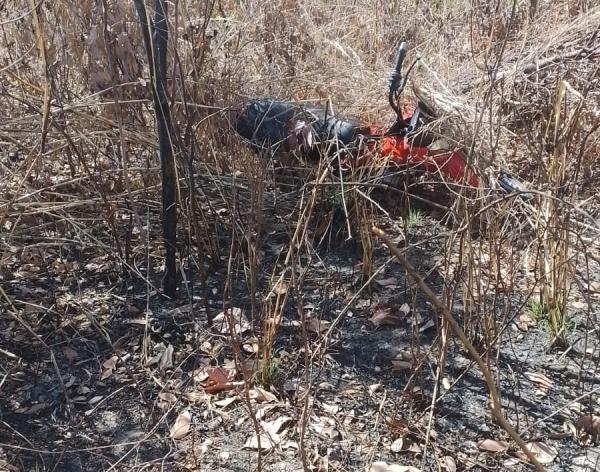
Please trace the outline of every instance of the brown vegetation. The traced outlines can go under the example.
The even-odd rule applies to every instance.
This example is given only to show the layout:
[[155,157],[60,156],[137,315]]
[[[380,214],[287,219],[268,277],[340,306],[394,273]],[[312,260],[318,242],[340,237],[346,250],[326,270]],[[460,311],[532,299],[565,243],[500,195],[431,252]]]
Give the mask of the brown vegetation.
[[[0,5],[0,421],[0,470],[494,470],[516,469],[536,460],[551,470],[585,466],[586,457],[599,457],[581,438],[596,442],[599,271],[598,160],[600,153],[600,7],[594,0],[466,1],[197,0],[168,2],[169,45],[167,97],[173,121],[177,181],[179,298],[174,301],[160,295],[164,260],[161,232],[161,180],[148,61],[134,2],[109,0],[7,1]],[[395,194],[383,200],[370,183],[380,178],[377,167],[354,173],[343,188],[324,162],[309,166],[292,161],[285,165],[252,153],[229,128],[229,117],[248,97],[265,96],[333,104],[337,112],[380,124],[391,121],[384,88],[392,56],[401,38],[422,58],[412,76],[407,98],[421,97],[439,116],[432,129],[467,151],[470,159],[486,176],[487,186],[476,195],[457,193],[448,212],[435,218],[414,210],[418,203]],[[526,182],[531,200],[498,194],[494,177],[506,169]],[[398,267],[371,228],[384,228],[386,245],[412,262]]]

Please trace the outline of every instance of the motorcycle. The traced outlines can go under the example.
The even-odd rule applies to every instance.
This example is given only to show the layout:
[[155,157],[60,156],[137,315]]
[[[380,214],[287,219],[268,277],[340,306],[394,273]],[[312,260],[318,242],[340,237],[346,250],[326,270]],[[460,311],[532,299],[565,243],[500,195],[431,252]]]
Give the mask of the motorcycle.
[[[255,150],[272,154],[293,153],[307,160],[313,160],[325,156],[339,159],[339,168],[349,170],[371,165],[384,166],[386,173],[398,174],[400,170],[409,168],[421,170],[430,175],[437,175],[444,181],[477,189],[482,186],[482,176],[469,164],[463,149],[436,149],[438,137],[426,127],[435,118],[430,109],[420,101],[413,105],[401,104],[401,96],[410,74],[418,59],[412,62],[404,76],[401,71],[407,52],[407,42],[402,42],[398,49],[389,81],[388,101],[397,118],[389,128],[378,125],[365,124],[355,120],[336,115],[327,108],[317,108],[290,102],[265,98],[250,100],[238,115],[234,124],[235,131],[247,141]],[[523,185],[511,176],[503,172],[498,179],[499,187],[508,192],[522,192]]]

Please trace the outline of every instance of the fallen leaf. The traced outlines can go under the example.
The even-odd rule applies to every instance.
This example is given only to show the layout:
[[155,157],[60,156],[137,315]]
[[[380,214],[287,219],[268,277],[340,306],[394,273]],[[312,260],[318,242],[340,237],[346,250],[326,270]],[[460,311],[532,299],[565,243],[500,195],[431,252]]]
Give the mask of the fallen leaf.
[[531,442],[526,445],[528,450],[532,453],[541,464],[548,464],[553,462],[556,457],[558,453],[554,448],[543,443],[539,442]]
[[273,288],[273,292],[278,295],[283,295],[288,292],[288,287],[286,283],[283,279],[278,280],[278,281]]
[[597,442],[600,438],[600,416],[595,415],[591,414],[587,414],[579,417],[575,425],[575,427],[579,440],[583,442]]
[[310,332],[314,334],[320,334],[324,333],[328,330],[331,323],[325,320],[321,320],[317,318],[308,318],[306,321],[306,329]]
[[299,450],[299,444],[295,441],[286,441],[279,445],[280,446],[282,450],[291,449]]
[[191,414],[189,410],[185,410],[179,414],[175,421],[170,430],[170,437],[173,439],[181,439],[186,436],[189,432],[191,427]]
[[368,472],[422,472],[418,468],[411,466],[403,466],[396,464],[388,464],[382,461],[373,462]]
[[248,353],[253,354],[254,354],[258,353],[259,349],[259,343],[257,342],[247,342],[242,345],[243,350]]
[[162,392],[158,395],[161,400],[166,402],[169,403],[175,403],[177,399],[176,395],[170,392]]
[[118,356],[112,356],[112,357],[108,359],[102,364],[103,368],[110,369],[115,369],[118,361]]
[[589,284],[589,291],[593,293],[599,293],[600,291],[600,281],[594,281],[590,283]]
[[207,372],[207,366],[203,366],[195,369],[191,371],[189,375],[193,380],[196,383],[201,383],[206,380],[209,376]]
[[390,277],[392,278],[387,278],[383,279],[375,280],[375,283],[384,287],[395,288],[399,287],[398,286],[398,279],[394,277]]
[[270,416],[272,412],[276,411],[277,406],[275,405],[271,405],[267,404],[258,408],[256,412],[256,418],[259,420],[263,420]]
[[392,371],[395,373],[403,372],[407,370],[411,370],[413,367],[413,363],[409,361],[394,359],[392,361]]
[[272,393],[267,391],[260,387],[254,387],[249,393],[250,398],[255,400],[260,403],[266,403],[277,402],[278,398]]
[[104,398],[102,395],[99,395],[92,397],[88,402],[89,405],[94,405],[96,404]]
[[421,447],[414,441],[408,438],[397,438],[390,446],[390,450],[395,453],[406,452],[421,453],[422,451]]
[[533,382],[539,385],[545,389],[551,389],[553,386],[553,381],[543,374],[536,372],[526,372],[525,375]]
[[370,472],[386,472],[388,467],[388,463],[381,461],[377,461],[372,463],[370,468]]
[[78,354],[75,350],[68,346],[63,346],[63,353],[69,365],[72,365],[77,358]]
[[284,383],[283,388],[285,392],[294,392],[298,390],[300,386],[300,381],[296,379],[292,379],[290,380],[286,380]]
[[402,438],[397,438],[390,446],[390,450],[393,452],[397,453],[402,451],[403,449],[404,443],[404,439]]
[[571,421],[567,419],[563,422],[562,427],[563,431],[568,432],[572,437],[577,438],[578,436],[577,430],[575,426]]
[[170,343],[165,349],[161,355],[159,361],[159,370],[163,371],[166,369],[173,367],[173,356],[174,348]]
[[243,313],[242,308],[235,307],[217,314],[213,320],[213,326],[222,334],[230,334],[230,328],[229,323],[232,323],[233,330],[234,334],[239,335],[251,329],[251,325]]
[[[31,415],[33,415],[43,410],[44,410],[50,406],[48,403],[44,402],[40,403],[39,403],[32,406],[26,410],[26,414]],[[101,395],[99,398],[103,398]]]
[[256,369],[257,365],[256,359],[245,359],[240,362],[237,362],[233,359],[226,359],[221,366],[224,370],[228,372],[228,377],[231,381],[235,376],[248,379],[252,378]]
[[192,403],[203,402],[206,400],[207,393],[203,391],[193,391],[184,395],[186,399]]
[[453,457],[449,456],[445,456],[441,458],[440,463],[441,467],[445,469],[449,472],[456,472],[457,468],[456,463]]
[[227,373],[228,372],[221,368],[210,368],[206,370],[207,378],[201,382],[202,386],[207,393],[213,394],[228,390],[235,388],[235,385],[230,382]]
[[275,444],[272,441],[267,434],[260,434],[260,441],[256,434],[255,434],[248,438],[243,447],[249,449],[259,450],[259,447],[263,451],[268,451],[274,448]]
[[128,315],[133,317],[139,315],[144,311],[135,305],[131,304],[127,304],[127,307],[126,307]]
[[[282,416],[268,422],[261,421],[261,425],[267,433],[268,433],[273,437],[279,436],[284,425],[285,425],[292,421],[292,417],[288,416]],[[281,441],[277,441],[278,444]]]
[[213,349],[213,345],[208,341],[203,341],[200,346],[200,350],[205,353],[207,354],[211,354],[214,352]]
[[489,439],[483,439],[477,443],[477,447],[482,450],[495,453],[500,452],[504,452],[509,449],[509,444],[506,442],[497,440]]
[[529,330],[529,328],[533,327],[537,324],[535,319],[530,312],[526,311],[519,315],[517,322],[516,322],[518,329],[525,332]]
[[331,415],[335,415],[340,412],[341,408],[339,405],[323,403],[321,405],[322,409]]
[[126,320],[126,323],[129,324],[133,325],[146,326],[148,323],[146,319],[144,318],[135,318],[137,319]]
[[406,450],[406,451],[411,452],[418,454],[422,454],[422,450],[420,446],[415,442],[411,442],[409,446]]
[[214,439],[210,438],[208,438],[202,442],[201,447],[200,445],[200,450],[203,455],[206,455],[209,450],[211,450],[214,444]]
[[585,302],[578,301],[574,301],[572,302],[571,303],[571,307],[575,310],[579,311],[583,311],[588,310],[589,306],[589,304]]
[[431,319],[430,319],[424,323],[419,329],[419,332],[422,333],[435,326],[435,322]]
[[406,316],[406,314],[402,312],[391,307],[385,308],[380,308],[376,310],[373,314],[370,319],[371,323],[376,327],[387,326],[396,327],[401,325]]
[[112,356],[112,357],[106,360],[102,365],[103,370],[101,375],[100,380],[104,380],[112,375],[112,374],[116,368],[116,365],[118,361],[118,357],[116,356]]
[[356,301],[354,306],[359,309],[366,309],[370,307],[371,305],[371,301],[368,299],[360,299]]
[[[328,424],[327,421],[317,423],[310,424],[310,428],[318,434],[327,438],[336,440],[340,437],[340,433],[334,426],[334,424]],[[320,418],[323,420],[326,418]]]
[[174,394],[170,392],[162,392],[158,395],[159,397],[158,406],[164,411],[168,410],[177,400],[177,396]]
[[225,408],[238,400],[238,396],[233,396],[231,397],[226,398],[216,401],[215,400],[215,405],[222,408]]

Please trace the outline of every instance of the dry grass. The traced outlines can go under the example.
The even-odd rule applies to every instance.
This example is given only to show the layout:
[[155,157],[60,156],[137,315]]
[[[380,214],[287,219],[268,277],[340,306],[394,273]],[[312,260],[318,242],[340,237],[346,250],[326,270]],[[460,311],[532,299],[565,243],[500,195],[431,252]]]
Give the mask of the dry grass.
[[[550,332],[548,344],[569,350],[573,342],[573,301],[585,300],[586,324],[597,327],[592,297],[593,269],[599,258],[596,186],[600,145],[600,6],[585,1],[469,2],[463,0],[371,2],[192,0],[170,4],[170,76],[168,93],[177,129],[174,145],[178,171],[180,302],[206,308],[208,324],[216,310],[208,305],[210,274],[221,273],[221,311],[248,299],[256,351],[249,355],[230,315],[227,345],[243,377],[244,401],[259,438],[262,434],[251,389],[255,382],[276,387],[282,370],[277,343],[286,317],[297,315],[302,328],[295,366],[303,370],[303,396],[298,400],[300,459],[306,471],[314,459],[306,438],[315,389],[310,373],[324,367],[339,321],[380,272],[376,252],[381,247],[370,231],[375,222],[388,226],[408,252],[429,240],[414,241],[407,214],[401,219],[373,196],[381,169],[368,167],[339,183],[324,161],[315,166],[297,162],[283,171],[268,156],[254,155],[229,131],[229,117],[248,97],[265,96],[333,104],[335,111],[370,122],[387,123],[393,118],[386,105],[385,88],[391,58],[400,38],[423,58],[413,74],[410,98],[419,97],[438,113],[433,128],[449,142],[467,148],[471,162],[485,173],[488,185],[475,195],[458,188],[440,233],[429,236],[441,248],[434,269],[444,280],[436,296],[449,311],[460,310],[462,329],[490,370],[497,369],[507,330],[535,302]],[[72,318],[69,290],[57,290],[42,303],[35,299],[35,287],[80,287],[94,270],[107,272],[112,284],[147,294],[146,316],[160,284],[162,253],[160,234],[160,181],[145,52],[133,2],[57,0],[45,3],[8,1],[0,15],[0,281],[10,287],[15,281],[32,286],[31,297],[0,290],[1,322],[19,325],[35,348],[49,356],[65,393],[50,333],[81,329]],[[304,298],[332,233],[360,242],[360,280],[346,296],[347,305],[325,330],[307,317]],[[499,195],[494,179],[500,170],[509,170],[526,182],[534,198]],[[429,355],[438,357],[437,383],[444,377],[449,327],[440,320],[438,342]],[[85,319],[108,347],[116,343],[116,335],[94,310],[87,310]],[[144,328],[144,362],[152,357],[153,341],[148,327]],[[424,434],[428,445],[439,389],[437,384],[431,399],[430,422]],[[266,250],[278,237],[279,257],[266,258]],[[40,316],[28,304],[47,303]],[[249,358],[255,375],[245,374]],[[581,357],[582,371],[590,360]],[[341,224],[332,216],[343,215]]]

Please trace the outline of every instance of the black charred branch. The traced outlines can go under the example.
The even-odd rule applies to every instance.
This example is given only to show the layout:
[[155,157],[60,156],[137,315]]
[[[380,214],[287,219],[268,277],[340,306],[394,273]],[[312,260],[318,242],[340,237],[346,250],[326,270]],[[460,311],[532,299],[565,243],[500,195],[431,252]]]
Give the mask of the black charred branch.
[[176,185],[175,167],[172,142],[172,124],[169,105],[166,92],[167,50],[168,41],[167,6],[165,0],[156,0],[154,21],[150,20],[143,0],[133,0],[141,23],[146,51],[148,57],[158,140],[162,179],[162,203],[163,207],[162,220],[163,237],[165,248],[165,271],[163,279],[163,286],[164,294],[171,298],[176,298],[177,286],[176,250],[177,236],[176,232],[177,218]]

